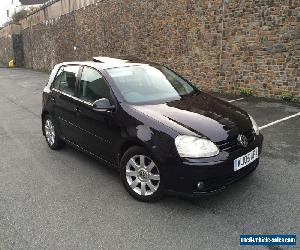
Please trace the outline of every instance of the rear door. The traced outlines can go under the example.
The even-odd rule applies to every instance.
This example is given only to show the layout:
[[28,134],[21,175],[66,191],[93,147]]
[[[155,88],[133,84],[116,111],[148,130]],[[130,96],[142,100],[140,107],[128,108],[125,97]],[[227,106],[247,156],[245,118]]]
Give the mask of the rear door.
[[59,71],[57,77],[54,82],[52,90],[53,93],[52,100],[54,103],[54,113],[55,119],[59,129],[61,135],[70,141],[77,144],[76,130],[77,124],[76,107],[77,107],[75,98],[76,90],[76,83],[78,80],[78,75],[80,66],[74,65],[61,66],[63,67]]

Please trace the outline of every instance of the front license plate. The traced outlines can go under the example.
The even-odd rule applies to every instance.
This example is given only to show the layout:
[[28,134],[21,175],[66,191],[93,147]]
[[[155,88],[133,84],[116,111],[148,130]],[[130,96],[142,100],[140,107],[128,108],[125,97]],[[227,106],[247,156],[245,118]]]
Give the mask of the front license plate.
[[254,161],[258,158],[258,147],[255,148],[255,149],[244,155],[234,160],[234,171],[237,171],[242,168],[248,165]]

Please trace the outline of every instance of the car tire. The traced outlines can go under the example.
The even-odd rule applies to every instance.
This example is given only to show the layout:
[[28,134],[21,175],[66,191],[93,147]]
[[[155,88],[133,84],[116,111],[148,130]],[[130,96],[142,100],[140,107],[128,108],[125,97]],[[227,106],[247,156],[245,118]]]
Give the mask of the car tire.
[[49,147],[54,150],[60,149],[64,147],[65,145],[64,141],[59,137],[55,123],[50,115],[46,115],[44,119],[43,120],[43,128],[45,136],[46,141]]
[[158,200],[163,197],[163,181],[161,175],[160,167],[156,164],[151,155],[142,147],[138,146],[134,146],[127,150],[124,154],[121,160],[120,165],[120,174],[122,182],[125,188],[131,196],[140,201],[147,202],[153,202]]

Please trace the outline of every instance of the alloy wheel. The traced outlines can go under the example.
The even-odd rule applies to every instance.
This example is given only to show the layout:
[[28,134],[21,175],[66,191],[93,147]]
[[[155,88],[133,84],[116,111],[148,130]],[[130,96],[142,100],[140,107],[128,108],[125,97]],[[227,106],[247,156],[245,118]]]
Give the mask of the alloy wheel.
[[45,122],[44,128],[45,132],[45,136],[47,141],[51,146],[54,145],[55,141],[55,131],[54,126],[51,120],[49,119],[48,118]]
[[136,155],[131,157],[127,163],[126,168],[126,179],[129,186],[133,191],[139,195],[144,196],[149,196],[154,194],[158,190],[160,183],[160,175],[159,170],[153,160],[148,157],[144,155]]

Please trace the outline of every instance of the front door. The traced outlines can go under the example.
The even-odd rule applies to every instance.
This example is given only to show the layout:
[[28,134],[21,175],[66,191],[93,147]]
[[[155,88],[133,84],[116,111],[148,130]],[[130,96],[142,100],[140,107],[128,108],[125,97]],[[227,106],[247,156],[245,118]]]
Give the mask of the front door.
[[92,105],[97,99],[106,98],[112,101],[112,96],[111,91],[107,83],[101,74],[95,69],[87,66],[83,68],[79,85],[79,97],[80,101],[78,101],[78,125],[82,131],[79,135],[80,145],[84,146],[87,150],[103,159],[104,160],[113,163],[116,161],[114,151],[117,140],[119,140],[121,130],[119,126],[118,118],[115,112],[102,112],[92,110]]

